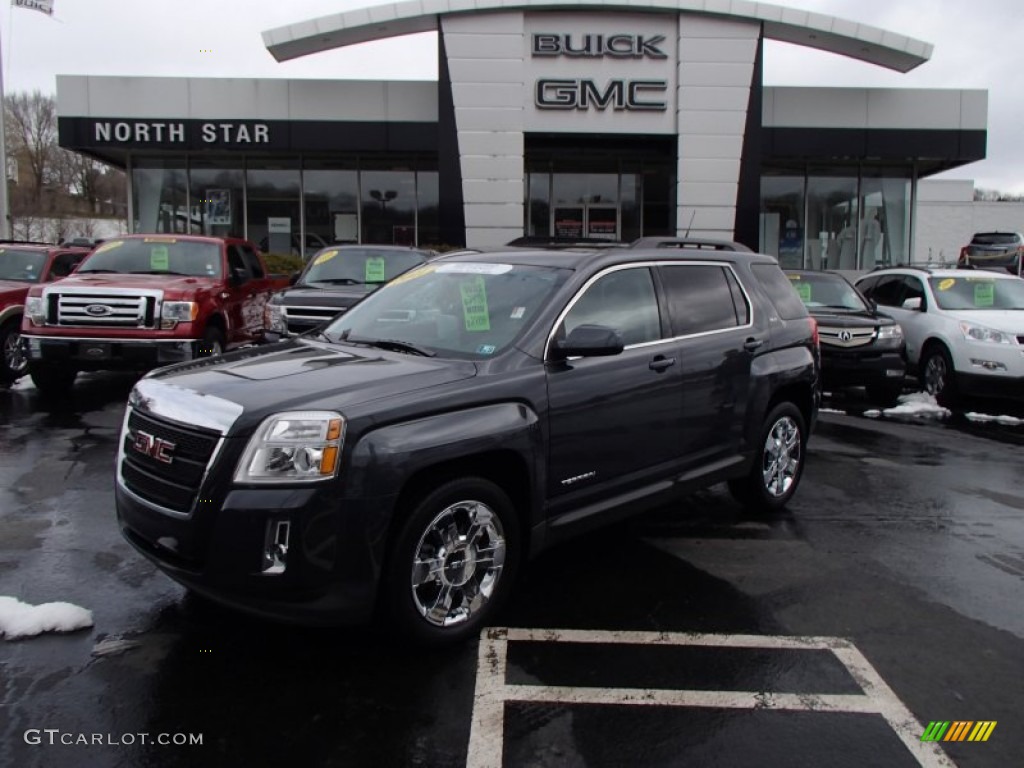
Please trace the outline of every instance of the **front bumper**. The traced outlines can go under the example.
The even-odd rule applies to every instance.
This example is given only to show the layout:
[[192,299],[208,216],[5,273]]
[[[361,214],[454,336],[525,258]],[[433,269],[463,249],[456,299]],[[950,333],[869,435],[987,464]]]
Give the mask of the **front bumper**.
[[822,344],[822,369],[823,383],[826,389],[853,386],[896,386],[903,381],[906,371],[906,361],[903,353],[898,350],[880,352],[876,351],[831,351]]
[[[119,480],[115,489],[117,515],[122,534],[138,551],[178,583],[214,601],[265,618],[310,625],[363,624],[373,615],[389,516],[385,511],[393,508],[395,497],[364,500],[340,500],[334,487],[323,485],[313,488],[233,489],[219,503],[200,498],[194,511],[188,518],[168,515],[126,489]],[[267,572],[268,533],[284,521],[290,531],[284,568],[279,572]]]
[[20,337],[28,363],[48,363],[69,365],[81,371],[100,370],[146,370],[157,367],[191,360],[196,357],[196,339],[172,339],[168,340],[134,339],[130,340],[99,337],[47,337],[28,334]]

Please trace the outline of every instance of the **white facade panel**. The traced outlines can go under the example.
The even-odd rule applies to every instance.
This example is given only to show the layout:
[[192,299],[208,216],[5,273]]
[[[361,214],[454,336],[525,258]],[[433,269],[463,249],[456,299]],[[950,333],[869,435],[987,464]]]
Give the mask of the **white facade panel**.
[[501,108],[457,108],[455,112],[457,125],[459,129],[470,131],[483,131],[488,130],[501,131],[518,124],[522,124],[522,110],[518,108],[507,109]]
[[[461,16],[447,16],[442,19],[442,26],[447,39],[450,34],[474,35],[484,33],[505,34],[522,33],[522,13],[518,11],[512,12],[492,12]],[[475,3],[471,3],[470,8],[476,8]],[[452,10],[456,10],[453,4]]]
[[284,80],[245,80],[205,79],[189,79],[189,116],[232,117],[271,120],[290,120],[289,93],[292,84]]
[[449,58],[501,58],[514,59],[520,57],[522,46],[522,34],[499,34],[475,33],[473,34],[445,34],[445,41],[446,52]]
[[458,144],[462,155],[478,155],[490,153],[499,156],[505,155],[522,156],[525,150],[523,133],[519,131],[494,132],[488,131],[471,131],[459,130],[458,135]]
[[176,118],[189,117],[189,79],[179,78],[89,77],[88,82],[88,101],[91,115],[99,117],[131,117]]
[[732,239],[735,223],[735,204],[718,206],[688,205],[684,202],[679,208],[679,217],[677,221],[677,230],[683,233],[688,227],[692,230],[710,230],[730,233],[729,239]]
[[679,113],[679,134],[683,135],[691,133],[700,134],[719,133],[725,135],[734,135],[743,136],[745,132],[746,112],[730,111],[696,110],[681,109]]
[[[755,22],[717,18],[688,14],[680,14],[681,30],[681,36],[685,38],[717,38],[722,39],[737,38],[744,39],[757,38],[759,31],[759,24]],[[727,8],[724,13],[730,13]],[[710,12],[712,8],[706,8]],[[750,33],[753,28],[754,34]]]
[[479,227],[470,227],[467,221],[466,234],[467,245],[471,247],[486,247],[503,245],[521,236],[523,231],[521,215],[519,223],[513,227],[497,227],[493,228]]
[[962,90],[961,95],[961,108],[960,129],[965,130],[987,130],[988,105],[988,95],[987,91],[971,90]]
[[514,59],[497,59],[493,60],[479,59],[448,59],[449,71],[452,82],[469,83],[522,83],[522,61]]
[[894,90],[872,89],[868,96],[868,128],[912,128],[919,127],[923,124],[938,129],[960,129],[960,91],[920,90]]
[[467,227],[471,226],[475,228],[493,228],[501,230],[503,234],[509,230],[514,230],[515,234],[510,237],[504,237],[503,243],[522,235],[523,211],[523,203],[499,203],[493,204],[475,203],[466,211],[471,213],[472,222],[467,220]]
[[745,64],[732,62],[724,63],[702,62],[686,62],[680,65],[679,82],[680,86],[725,86],[750,87],[753,75],[752,58],[751,63]]
[[302,115],[309,120],[339,120],[366,121],[386,119],[386,82],[349,82],[343,92],[336,82],[324,81],[292,81],[289,91],[288,108],[291,115]]
[[757,40],[749,38],[726,39],[716,38],[684,38],[679,47],[679,62],[692,62],[745,63],[752,61],[756,52]]
[[678,104],[681,109],[694,110],[739,111],[745,112],[748,108],[750,96],[750,89],[746,87],[722,87],[718,88],[710,87],[681,86],[678,90]]
[[713,159],[732,159],[740,157],[742,152],[743,135],[727,135],[709,134],[705,135],[693,134],[686,134],[681,140],[686,156]]
[[[678,166],[680,181],[693,182],[738,183],[740,168],[740,159],[710,159],[694,157],[684,153],[680,158]],[[689,146],[688,151],[693,149]]]
[[520,83],[504,83],[490,84],[465,83],[452,85],[455,108],[462,107],[511,107],[519,105],[522,101],[523,87]]
[[678,184],[678,199],[687,202],[700,201],[708,206],[728,207],[736,205],[739,183],[720,183],[696,182],[685,180]]
[[462,154],[461,159],[462,175],[464,179],[485,180],[506,180],[523,175],[523,160],[521,156],[513,156],[499,157]]
[[[473,203],[515,203],[522,205],[524,194],[523,180],[513,181],[479,180],[463,179],[463,188],[464,198],[467,202],[467,207]],[[516,224],[521,227],[521,220]]]
[[57,113],[61,116],[90,116],[89,99],[89,82],[90,78],[86,76],[58,75],[56,79],[57,93],[56,97]]
[[389,82],[386,93],[387,120],[422,122],[431,122],[438,120],[438,103],[437,84],[433,82]]
[[[856,88],[774,88],[772,92],[771,113],[765,113],[763,124],[769,126],[840,128],[866,128],[868,123],[868,90]],[[763,106],[768,107],[767,98]]]

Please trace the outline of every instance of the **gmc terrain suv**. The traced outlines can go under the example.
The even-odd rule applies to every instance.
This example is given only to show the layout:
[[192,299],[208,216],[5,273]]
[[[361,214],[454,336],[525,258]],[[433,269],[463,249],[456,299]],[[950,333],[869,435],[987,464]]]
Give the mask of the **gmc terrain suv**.
[[116,484],[116,511],[125,538],[173,578],[197,593],[265,616],[315,623],[365,622],[379,609],[408,637],[435,644],[476,634],[511,588],[524,559],[576,532],[666,502],[722,480],[749,506],[775,511],[797,491],[820,396],[817,328],[774,258],[747,252],[626,249],[584,252],[515,250],[444,257],[399,276],[319,331],[276,344],[167,367],[140,380],[131,394],[121,434]]

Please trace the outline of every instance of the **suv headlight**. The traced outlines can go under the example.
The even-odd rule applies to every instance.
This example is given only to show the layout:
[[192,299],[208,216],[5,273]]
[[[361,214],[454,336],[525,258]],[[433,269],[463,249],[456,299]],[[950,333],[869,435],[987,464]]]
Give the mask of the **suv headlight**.
[[314,481],[332,478],[337,472],[345,422],[339,413],[327,411],[296,411],[280,413],[265,419],[249,441],[236,470],[235,481],[265,483],[285,481]]
[[1003,344],[1013,344],[1013,335],[983,326],[978,325],[966,322],[960,322],[960,328],[965,337],[970,341]]
[[898,347],[902,345],[904,341],[904,336],[901,326],[896,324],[879,327],[876,344],[881,347]]
[[41,326],[46,324],[46,309],[43,297],[27,297],[25,308],[25,313],[33,325]]
[[267,303],[264,309],[264,327],[272,331],[284,333],[287,331],[287,315],[286,308],[281,304]]
[[195,320],[198,315],[198,304],[194,302],[173,301],[163,302],[161,314],[161,327],[164,329],[170,329],[175,327],[178,322],[190,322]]

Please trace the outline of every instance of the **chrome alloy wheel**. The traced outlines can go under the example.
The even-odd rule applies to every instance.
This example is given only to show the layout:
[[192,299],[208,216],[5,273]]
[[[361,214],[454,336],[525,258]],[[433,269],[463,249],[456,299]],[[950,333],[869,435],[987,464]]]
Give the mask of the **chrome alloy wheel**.
[[799,471],[802,455],[802,449],[800,431],[796,422],[791,416],[782,416],[769,430],[764,446],[762,462],[762,473],[764,486],[769,495],[777,498],[785,495],[792,486]]
[[8,371],[15,376],[23,375],[27,366],[27,360],[22,350],[20,343],[20,336],[17,330],[9,333],[4,337],[2,353],[4,363]]
[[499,518],[490,507],[480,501],[466,500],[452,504],[439,513],[426,528],[415,549],[411,574],[411,587],[414,604],[421,616],[434,626],[447,627],[465,622],[485,606],[493,594],[503,570],[506,552],[505,534]]
[[926,392],[933,396],[942,393],[946,386],[949,374],[945,359],[942,354],[933,354],[928,359],[925,366],[924,375],[924,383]]

